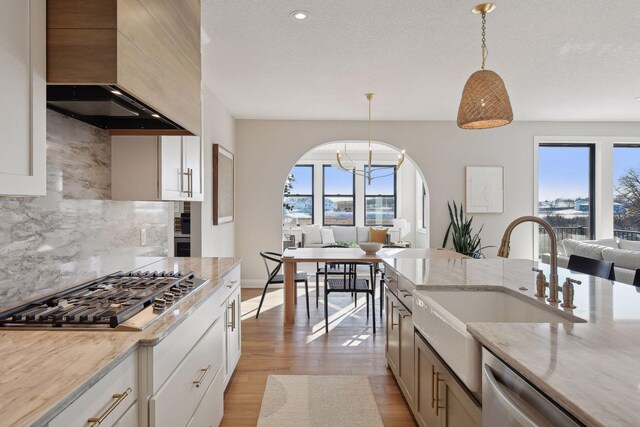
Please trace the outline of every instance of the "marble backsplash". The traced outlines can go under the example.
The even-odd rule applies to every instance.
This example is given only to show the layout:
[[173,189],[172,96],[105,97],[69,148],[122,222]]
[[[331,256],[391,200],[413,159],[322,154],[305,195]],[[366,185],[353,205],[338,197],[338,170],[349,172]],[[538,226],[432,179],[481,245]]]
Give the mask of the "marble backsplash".
[[[166,202],[128,202],[111,200],[111,141],[107,132],[49,110],[47,114],[47,195],[42,197],[0,197],[0,308],[107,274],[114,271],[138,268],[167,255],[172,223],[173,204]],[[140,244],[140,228],[146,228],[147,244],[143,248]]]

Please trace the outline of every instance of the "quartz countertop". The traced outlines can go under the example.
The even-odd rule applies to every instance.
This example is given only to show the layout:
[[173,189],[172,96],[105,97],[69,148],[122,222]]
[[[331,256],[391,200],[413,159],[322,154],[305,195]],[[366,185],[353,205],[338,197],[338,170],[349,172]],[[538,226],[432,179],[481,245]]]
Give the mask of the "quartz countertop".
[[19,426],[44,425],[85,391],[99,380],[140,345],[155,345],[190,314],[206,299],[216,291],[222,277],[241,261],[237,258],[165,258],[145,266],[142,270],[194,272],[197,277],[212,280],[203,287],[189,296],[172,311],[143,331],[135,332],[104,330],[97,331],[68,329],[62,330],[43,329],[37,330],[0,330],[0,353],[2,357],[0,364],[0,426]]
[[[560,310],[584,319],[586,323],[537,324],[497,323],[468,323],[467,330],[486,347],[586,425],[591,426],[640,426],[640,291],[633,286],[559,269],[559,284],[568,276],[583,282],[575,287],[574,309],[566,309],[534,296],[536,273],[530,270],[539,264],[530,260],[406,259],[385,259],[385,263],[397,270],[399,274],[415,284],[418,292],[441,289],[461,289],[494,287],[522,295],[549,310]],[[549,265],[540,264],[548,278]]]

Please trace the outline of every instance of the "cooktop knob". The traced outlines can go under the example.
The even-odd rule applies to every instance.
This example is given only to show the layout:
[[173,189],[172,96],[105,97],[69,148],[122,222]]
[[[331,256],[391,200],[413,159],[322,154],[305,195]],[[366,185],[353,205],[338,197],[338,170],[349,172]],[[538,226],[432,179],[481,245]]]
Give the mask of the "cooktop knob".
[[153,307],[154,311],[163,311],[165,308],[166,310],[166,305],[167,305],[165,300],[161,298],[156,298],[154,302]]
[[171,292],[164,292],[163,296],[167,303],[171,303],[174,302],[175,298],[175,294]]

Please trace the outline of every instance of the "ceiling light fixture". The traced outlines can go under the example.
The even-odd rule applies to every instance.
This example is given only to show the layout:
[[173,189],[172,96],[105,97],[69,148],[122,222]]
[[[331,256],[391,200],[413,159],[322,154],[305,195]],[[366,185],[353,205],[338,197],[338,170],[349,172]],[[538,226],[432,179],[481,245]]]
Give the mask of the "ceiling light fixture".
[[291,13],[290,15],[294,20],[299,21],[305,21],[309,19],[310,17],[310,13],[306,11],[301,10],[297,10],[292,12]]
[[459,128],[466,129],[487,129],[507,125],[513,121],[513,113],[508,93],[501,77],[493,71],[485,69],[485,64],[488,54],[485,32],[486,28],[486,15],[495,9],[495,5],[491,3],[482,3],[473,8],[473,13],[482,15],[482,62],[481,69],[470,76],[464,87],[458,113],[457,122]]
[[400,167],[404,161],[405,157],[405,150],[402,150],[398,156],[397,164],[393,168],[393,172],[387,174],[374,176],[374,171],[388,169],[388,167],[372,167],[373,153],[373,149],[371,141],[371,103],[374,93],[366,93],[365,96],[368,101],[368,130],[369,134],[368,143],[368,160],[367,167],[363,167],[361,170],[357,169],[352,159],[347,152],[345,141],[344,158],[348,160],[349,164],[343,163],[343,155],[338,148],[336,155],[337,164],[339,168],[345,171],[365,178],[369,185],[373,179],[385,177],[393,175]]

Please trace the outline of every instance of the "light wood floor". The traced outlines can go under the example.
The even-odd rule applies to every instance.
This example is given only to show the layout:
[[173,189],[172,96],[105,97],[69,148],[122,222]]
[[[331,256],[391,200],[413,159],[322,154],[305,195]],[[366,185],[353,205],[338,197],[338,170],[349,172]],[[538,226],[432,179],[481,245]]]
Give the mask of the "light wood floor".
[[299,292],[295,326],[283,327],[283,289],[275,289],[267,294],[259,319],[255,319],[255,313],[259,302],[261,289],[242,289],[242,357],[225,394],[223,426],[256,426],[268,374],[283,374],[368,375],[377,404],[385,426],[416,426],[414,421],[390,370],[385,367],[383,319],[379,318],[378,305],[376,303],[376,333],[374,337],[371,318],[367,319],[363,295],[356,311],[349,295],[331,294],[329,298],[331,323],[329,335],[324,333],[324,309],[321,295],[319,308],[315,308],[315,291],[310,289],[311,320],[307,320],[304,298],[304,291],[302,287]]

